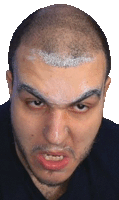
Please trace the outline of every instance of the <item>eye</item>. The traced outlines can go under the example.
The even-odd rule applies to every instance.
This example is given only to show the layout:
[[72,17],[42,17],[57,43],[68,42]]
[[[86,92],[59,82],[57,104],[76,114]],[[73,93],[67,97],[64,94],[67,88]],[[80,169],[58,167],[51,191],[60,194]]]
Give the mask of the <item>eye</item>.
[[87,106],[83,104],[78,104],[74,106],[74,109],[79,112],[85,112],[89,109],[88,106]]
[[44,103],[43,102],[39,100],[34,100],[36,101],[30,101],[29,100],[28,105],[33,108],[38,108],[44,105]]

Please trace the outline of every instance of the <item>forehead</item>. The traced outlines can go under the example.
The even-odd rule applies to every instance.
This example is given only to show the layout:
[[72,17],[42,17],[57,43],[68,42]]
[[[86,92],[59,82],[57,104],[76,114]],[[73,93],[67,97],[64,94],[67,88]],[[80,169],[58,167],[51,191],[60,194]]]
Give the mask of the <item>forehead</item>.
[[103,83],[105,79],[106,67],[106,63],[104,54],[101,51],[99,54],[95,55],[93,61],[91,62],[82,64],[76,67],[62,68],[55,67],[48,65],[44,62],[42,60],[37,54],[31,60],[30,48],[27,48],[22,46],[18,49],[16,57],[16,61],[17,67],[16,72],[17,82],[19,85],[19,82],[25,83],[30,85],[40,91],[46,96],[52,96],[52,99],[57,97],[57,99],[62,100],[70,99],[77,96],[77,94],[81,93],[91,88],[101,88]]

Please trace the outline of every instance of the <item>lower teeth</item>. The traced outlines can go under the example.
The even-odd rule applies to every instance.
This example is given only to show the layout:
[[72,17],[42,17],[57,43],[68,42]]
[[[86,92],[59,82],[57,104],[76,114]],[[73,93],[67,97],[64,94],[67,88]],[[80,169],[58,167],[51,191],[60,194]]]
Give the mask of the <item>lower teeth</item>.
[[46,160],[51,160],[56,161],[63,160],[63,156],[54,156],[45,154],[44,156]]

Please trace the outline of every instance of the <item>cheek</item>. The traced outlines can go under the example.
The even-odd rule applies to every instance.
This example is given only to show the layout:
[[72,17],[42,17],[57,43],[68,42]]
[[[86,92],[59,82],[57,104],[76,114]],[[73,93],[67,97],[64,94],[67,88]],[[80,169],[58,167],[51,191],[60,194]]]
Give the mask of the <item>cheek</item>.
[[[16,135],[22,143],[23,145],[27,143],[27,145],[31,145],[32,146],[33,144],[37,144],[40,139],[41,141],[42,129],[42,124],[41,117],[35,116],[32,115],[28,113],[20,106],[16,106],[16,104],[12,104],[11,107],[12,119],[12,123],[15,130]],[[18,103],[17,105],[19,105]]]
[[[77,118],[77,122],[72,123],[72,139],[74,144],[74,148],[77,150],[84,149],[90,146],[93,142],[97,134],[101,124],[102,118],[102,114],[103,114],[102,110],[103,109],[98,107],[95,111],[89,112],[91,113],[86,116],[82,117],[78,119]],[[74,125],[75,123],[75,127]]]
[[86,125],[82,125],[82,123],[77,130],[75,128],[75,132],[73,139],[73,149],[75,152],[76,158],[79,159],[84,159],[87,154],[92,146],[94,142],[96,136],[98,132],[99,126],[99,124],[96,125],[98,126],[93,126],[95,125],[87,122]]

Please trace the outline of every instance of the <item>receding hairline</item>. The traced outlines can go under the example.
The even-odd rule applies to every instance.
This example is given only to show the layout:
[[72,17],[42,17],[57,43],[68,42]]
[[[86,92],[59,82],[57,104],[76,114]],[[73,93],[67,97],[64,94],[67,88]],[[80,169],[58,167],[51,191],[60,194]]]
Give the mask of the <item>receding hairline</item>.
[[22,37],[21,43],[22,42],[27,45],[33,45],[41,48],[42,51],[49,53],[59,53],[65,51],[69,52],[69,54],[75,57],[78,57],[92,50],[94,51],[102,49],[102,45],[98,35],[92,23],[91,18],[90,16],[79,9],[71,6],[65,5],[55,5],[42,9],[41,11],[37,12],[34,18],[29,26],[28,30],[26,32]]
[[31,48],[29,52],[30,53],[26,58],[29,60],[34,61],[36,58],[37,57],[39,58],[48,65],[55,67],[66,67],[64,68],[72,67],[76,67],[84,63],[92,62],[94,60],[94,56],[93,56],[90,54],[85,54],[82,56],[75,58],[71,55],[65,54],[56,53],[52,53],[48,54],[48,53],[39,49],[33,48]]
[[[79,9],[71,6],[63,5],[55,5],[43,9],[40,11],[36,11],[36,14],[29,27],[25,34],[22,34],[21,41],[20,45],[21,44],[25,44],[26,46],[30,45],[36,48],[38,48],[42,51],[42,55],[45,59],[46,63],[49,63],[48,59],[50,59],[50,63],[52,61],[52,65],[57,65],[56,62],[56,58],[59,60],[59,53],[63,55],[63,52],[67,52],[67,56],[64,58],[68,58],[72,59],[71,62],[77,59],[77,61],[81,61],[82,63],[83,58],[88,58],[92,56],[88,56],[86,55],[91,55],[92,51],[94,54],[99,51],[103,51],[104,53],[104,49],[102,43],[102,42],[91,21],[91,17],[90,16]],[[60,59],[60,61],[58,61],[58,62],[60,66],[64,66],[68,65],[69,66],[66,61],[63,65]],[[51,60],[55,58],[55,62],[53,61]],[[76,62],[72,65],[77,65]],[[61,56],[60,57],[62,59]]]
[[73,57],[73,56],[68,54],[67,52],[63,54],[61,53],[48,53],[39,48],[30,46],[26,46],[23,44],[21,44],[17,50],[15,56],[14,62],[14,66],[16,66],[17,68],[18,64],[17,61],[19,60],[19,56],[21,61],[21,59],[30,61],[34,63],[37,59],[38,60],[50,66],[59,68],[63,68],[78,67],[82,65],[83,64],[90,63],[94,61],[99,54],[103,56],[106,63],[106,60],[105,55],[103,51],[91,52],[88,53],[88,52],[78,57]]

